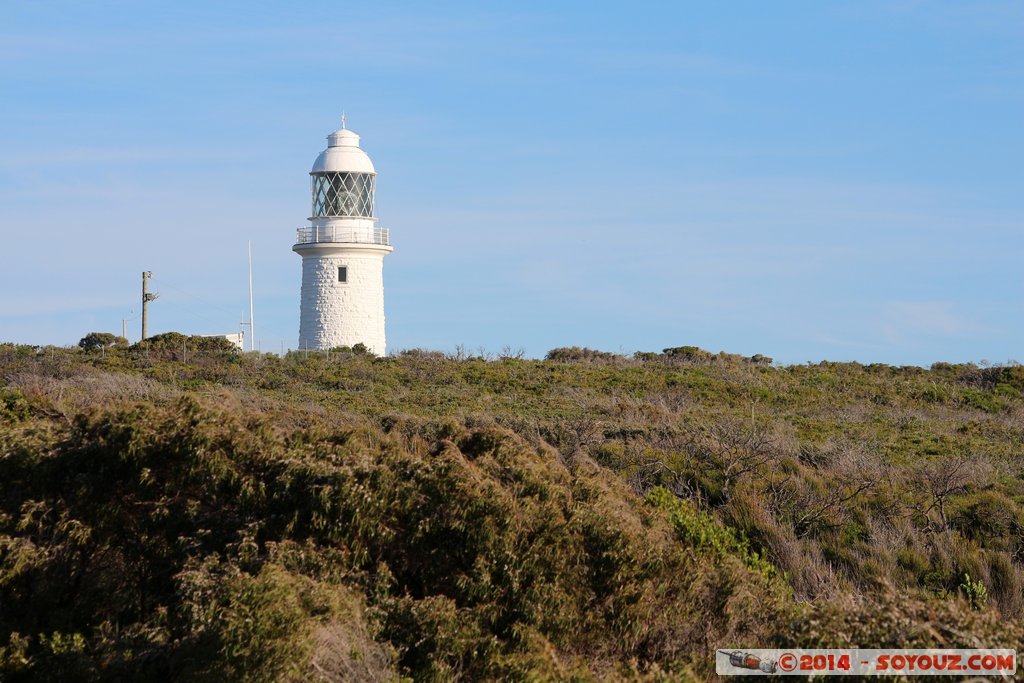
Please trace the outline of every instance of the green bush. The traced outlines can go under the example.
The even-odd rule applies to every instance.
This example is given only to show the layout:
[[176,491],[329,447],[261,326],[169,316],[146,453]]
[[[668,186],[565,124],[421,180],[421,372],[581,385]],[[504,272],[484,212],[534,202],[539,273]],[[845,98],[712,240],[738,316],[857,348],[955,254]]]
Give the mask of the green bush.
[[960,590],[974,609],[981,609],[986,606],[988,599],[988,591],[985,585],[979,580],[972,580],[969,574],[965,573],[959,587]]
[[625,358],[620,355],[608,352],[600,351],[583,347],[563,347],[552,349],[545,355],[545,360],[556,362],[570,363],[579,362],[607,362],[620,361]]
[[192,336],[174,332],[169,332],[152,336],[131,346],[132,350],[146,354],[147,358],[180,361],[186,361],[189,355],[211,357],[221,357],[232,356],[238,353],[238,348],[231,342],[221,337]]
[[698,347],[694,346],[667,347],[663,352],[664,356],[670,359],[690,363],[708,363],[714,358],[713,354]]
[[733,556],[740,560],[750,569],[757,572],[770,579],[780,576],[778,569],[751,547],[749,541],[737,531],[720,523],[710,515],[697,509],[688,501],[680,499],[663,487],[657,487],[647,494],[648,502],[669,514],[669,520],[678,536],[685,544],[723,556]]
[[85,351],[115,347],[128,347],[128,341],[124,337],[116,336],[110,333],[102,332],[92,332],[81,339],[77,345]]

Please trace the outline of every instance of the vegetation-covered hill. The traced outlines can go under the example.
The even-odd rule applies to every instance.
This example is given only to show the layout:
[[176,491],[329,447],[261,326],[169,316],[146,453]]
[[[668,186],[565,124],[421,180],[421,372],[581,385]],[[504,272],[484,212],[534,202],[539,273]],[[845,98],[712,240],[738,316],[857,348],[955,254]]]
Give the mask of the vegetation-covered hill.
[[708,677],[718,647],[1024,646],[1024,368],[937,364],[930,369],[834,363],[773,368],[768,358],[713,355],[688,346],[630,358],[584,349],[557,349],[544,361],[412,351],[384,359],[342,350],[327,354],[237,355],[209,341],[170,335],[130,349],[98,343],[86,350],[0,345],[0,680],[682,680]]

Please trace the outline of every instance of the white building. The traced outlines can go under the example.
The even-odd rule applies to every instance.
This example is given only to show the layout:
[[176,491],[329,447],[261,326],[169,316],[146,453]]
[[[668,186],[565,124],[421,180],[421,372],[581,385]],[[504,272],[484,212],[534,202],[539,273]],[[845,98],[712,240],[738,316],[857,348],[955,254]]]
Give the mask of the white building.
[[299,349],[325,349],[362,343],[375,354],[384,355],[386,350],[383,296],[383,258],[394,249],[390,245],[388,231],[375,225],[375,169],[369,157],[359,146],[359,136],[346,128],[343,117],[343,127],[328,136],[328,147],[317,158],[310,173],[312,181],[312,214],[309,227],[299,228],[293,250],[302,257],[302,274]]
[[244,351],[244,333],[228,333],[224,334],[200,335],[200,336],[208,338],[217,338],[224,339],[231,343],[240,351]]

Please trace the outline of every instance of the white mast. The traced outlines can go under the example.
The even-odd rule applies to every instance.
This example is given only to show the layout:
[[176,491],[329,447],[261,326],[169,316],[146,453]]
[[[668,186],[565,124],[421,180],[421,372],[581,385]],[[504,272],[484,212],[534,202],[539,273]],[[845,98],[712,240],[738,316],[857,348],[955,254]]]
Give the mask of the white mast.
[[249,325],[250,331],[250,351],[254,351],[254,343],[255,339],[253,315],[253,299],[252,276],[252,258],[251,239],[248,242],[248,274],[250,313]]

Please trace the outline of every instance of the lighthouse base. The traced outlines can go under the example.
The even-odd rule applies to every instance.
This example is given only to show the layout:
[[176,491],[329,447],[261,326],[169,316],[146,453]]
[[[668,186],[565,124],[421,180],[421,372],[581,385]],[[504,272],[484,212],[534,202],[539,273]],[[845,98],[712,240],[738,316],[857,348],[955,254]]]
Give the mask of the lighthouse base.
[[302,258],[302,274],[299,349],[322,350],[362,344],[376,355],[385,355],[386,351],[383,280],[383,258],[393,250],[391,246],[376,244],[331,243],[295,244],[293,248]]

